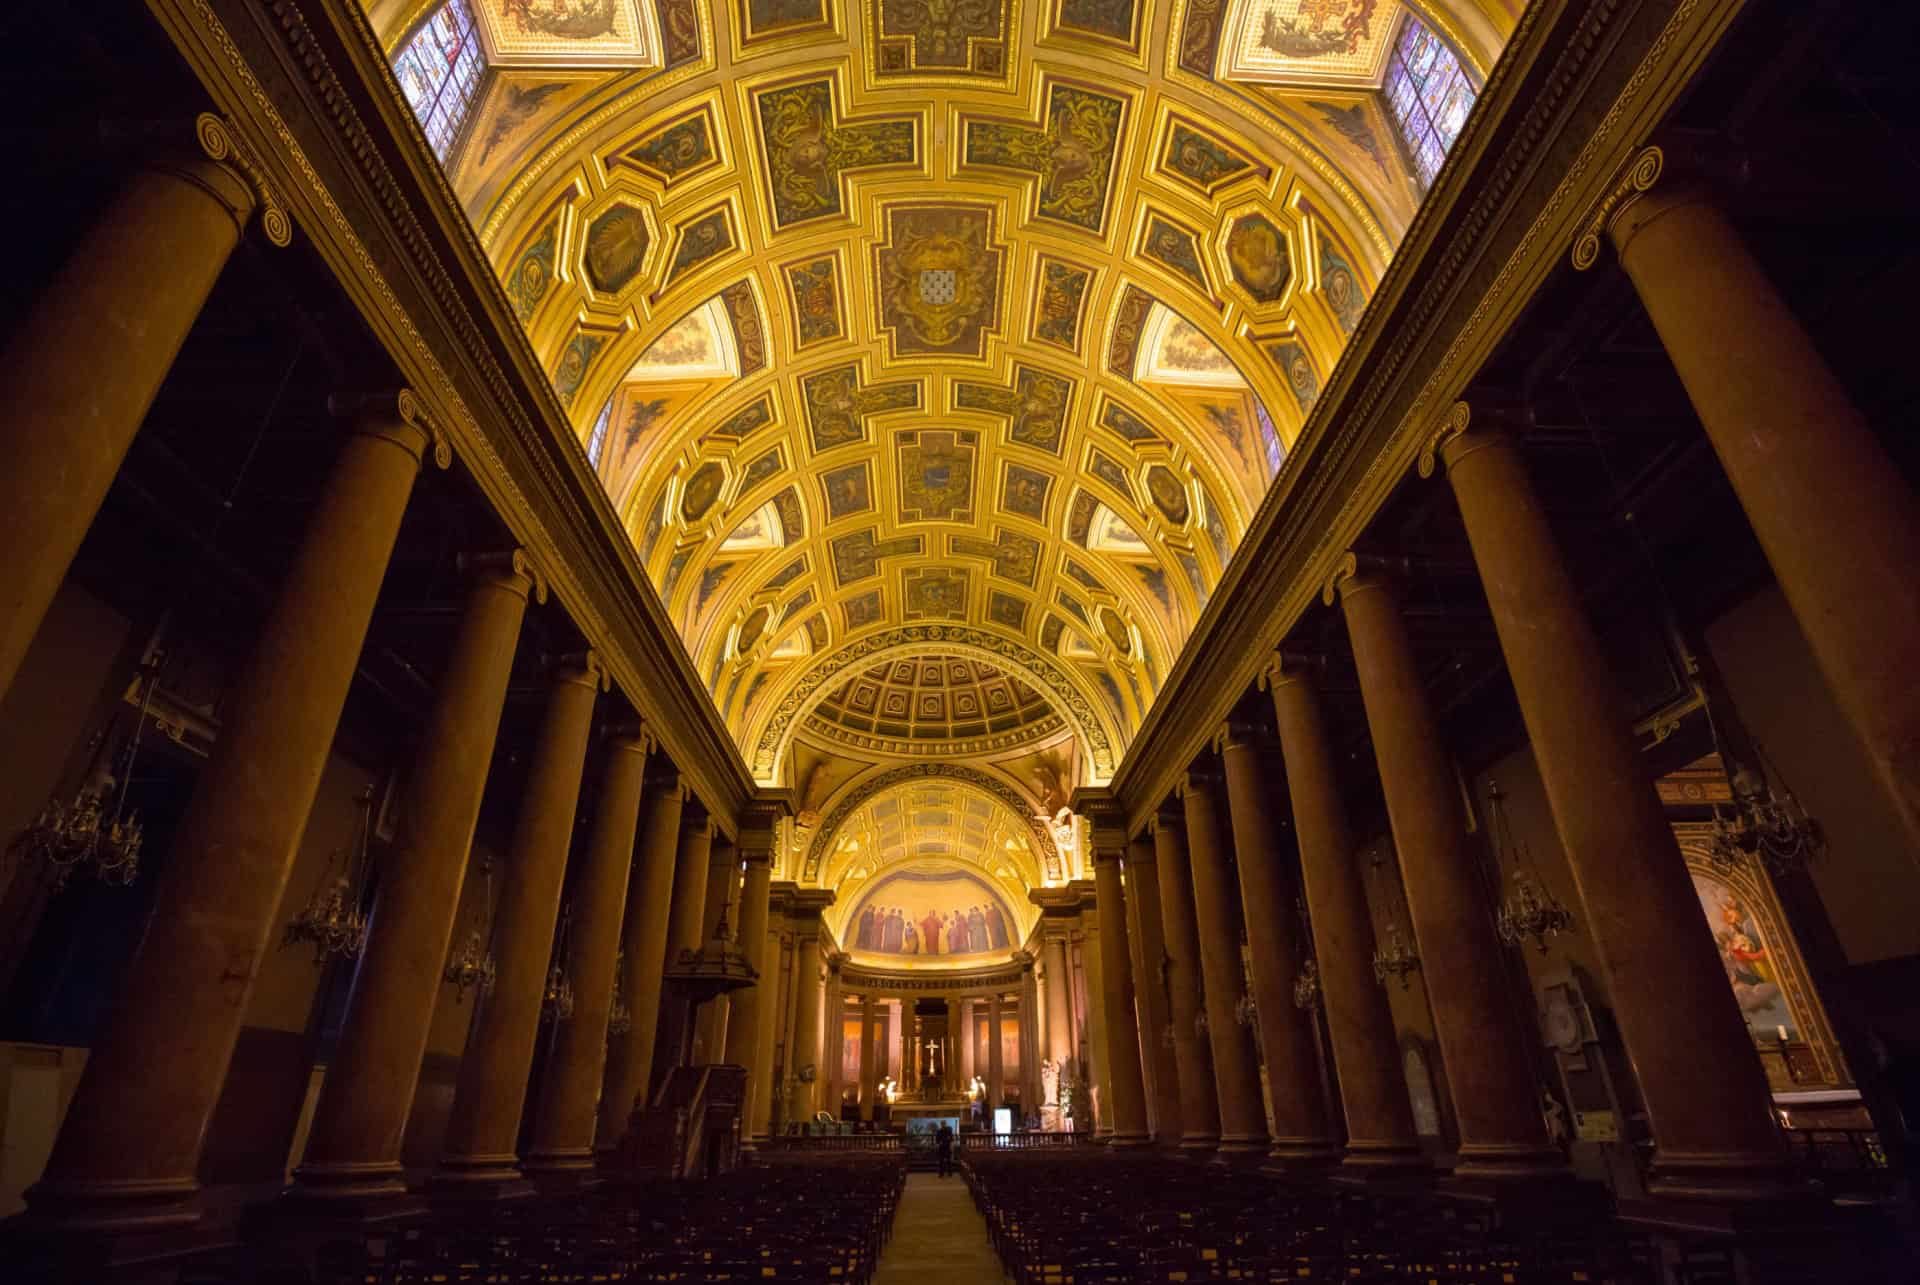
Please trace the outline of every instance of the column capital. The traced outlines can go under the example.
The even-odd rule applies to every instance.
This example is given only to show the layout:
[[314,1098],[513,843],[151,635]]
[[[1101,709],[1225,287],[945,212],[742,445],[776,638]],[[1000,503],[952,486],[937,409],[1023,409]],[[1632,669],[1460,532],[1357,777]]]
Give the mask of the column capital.
[[1603,238],[1612,242],[1617,254],[1623,254],[1636,233],[1660,214],[1675,207],[1711,200],[1715,182],[1745,181],[1749,168],[1748,155],[1717,137],[1669,133],[1659,143],[1646,146],[1623,163],[1602,195],[1590,210],[1572,249],[1572,266],[1581,272],[1590,268],[1600,259]]
[[651,730],[643,720],[634,719],[605,725],[602,730],[603,736],[609,748],[615,751],[633,753],[645,756],[657,748],[657,741]]
[[[450,442],[444,429],[410,388],[372,391],[337,392],[329,395],[327,405],[331,415],[352,421],[354,431],[394,442],[420,459],[425,458],[429,446],[434,464],[443,470],[451,466],[453,456]],[[422,439],[417,443],[412,440],[416,433]]]
[[694,832],[712,833],[712,820],[704,804],[681,784],[683,805],[680,821],[680,828],[683,835]]
[[1183,800],[1190,794],[1197,793],[1209,795],[1218,791],[1223,784],[1224,776],[1217,764],[1209,763],[1190,767],[1181,777],[1175,788],[1176,796]]
[[477,583],[488,583],[542,603],[548,600],[547,578],[529,551],[522,547],[504,551],[459,555],[457,562],[459,570]]
[[238,175],[251,195],[253,201],[244,209],[230,201],[226,201],[243,230],[256,202],[259,210],[261,228],[270,243],[280,248],[289,245],[292,239],[293,223],[284,203],[268,178],[257,154],[227,119],[214,113],[205,112],[196,117],[194,133],[197,143],[207,158]]
[[582,652],[542,657],[548,668],[551,681],[555,684],[578,684],[602,693],[611,690],[610,678],[598,654],[593,649]]
[[1254,718],[1230,718],[1222,723],[1212,738],[1212,746],[1217,754],[1231,750],[1251,749],[1257,752],[1270,748],[1272,741],[1271,733]]
[[1311,682],[1314,674],[1325,671],[1327,658],[1318,652],[1288,647],[1283,647],[1275,650],[1257,678],[1259,690],[1270,691],[1293,683]]
[[1177,799],[1165,801],[1154,811],[1149,820],[1149,832],[1156,837],[1163,830],[1173,833],[1184,833],[1184,812]]
[[1421,478],[1429,478],[1443,465],[1450,470],[1466,457],[1479,449],[1522,433],[1532,426],[1532,410],[1528,404],[1490,394],[1456,402],[1430,434],[1419,456],[1418,468]]
[[1383,585],[1393,578],[1406,573],[1410,560],[1350,550],[1338,558],[1330,571],[1322,593],[1324,605],[1331,606],[1344,597]]

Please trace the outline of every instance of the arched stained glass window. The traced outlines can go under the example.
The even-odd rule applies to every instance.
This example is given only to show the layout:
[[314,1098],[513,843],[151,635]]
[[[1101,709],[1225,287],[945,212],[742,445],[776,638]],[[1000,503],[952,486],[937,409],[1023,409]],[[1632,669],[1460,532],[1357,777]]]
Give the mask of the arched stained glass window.
[[395,74],[437,157],[445,162],[476,99],[486,62],[467,0],[447,0],[402,46],[394,61]]
[[1427,27],[1409,13],[1389,60],[1384,89],[1389,109],[1424,189],[1430,187],[1474,104],[1477,93],[1455,54]]
[[610,397],[600,413],[592,429],[587,445],[587,454],[590,463],[598,467],[604,449],[614,398]]

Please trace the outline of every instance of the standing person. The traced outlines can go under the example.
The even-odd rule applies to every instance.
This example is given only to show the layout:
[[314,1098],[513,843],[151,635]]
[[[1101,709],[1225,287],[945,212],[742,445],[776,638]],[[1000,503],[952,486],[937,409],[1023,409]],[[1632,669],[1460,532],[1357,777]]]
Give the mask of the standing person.
[[968,939],[973,950],[982,951],[989,949],[990,944],[986,919],[981,907],[975,904],[967,914]]
[[1010,938],[1004,915],[997,903],[989,903],[985,912],[985,918],[992,949],[1000,950],[1009,948]]
[[935,1144],[938,1160],[938,1175],[943,1179],[950,1176],[952,1168],[952,1156],[954,1144],[954,1132],[946,1122],[942,1121],[935,1134]]
[[949,929],[950,951],[956,954],[965,954],[976,948],[968,933],[968,924],[963,911],[954,911]]
[[937,910],[928,909],[920,921],[922,953],[931,955],[940,953],[940,940],[941,920]]
[[897,909],[890,909],[886,915],[882,932],[881,949],[889,953],[899,953],[902,945],[903,923],[900,913]]

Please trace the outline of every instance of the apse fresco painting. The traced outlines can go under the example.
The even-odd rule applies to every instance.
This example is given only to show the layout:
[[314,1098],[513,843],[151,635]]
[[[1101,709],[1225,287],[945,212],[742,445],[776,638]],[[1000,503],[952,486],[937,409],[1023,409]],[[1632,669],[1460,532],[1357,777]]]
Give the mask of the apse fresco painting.
[[900,871],[883,878],[867,891],[846,929],[847,946],[852,950],[876,954],[939,958],[1003,954],[1016,946],[1017,921],[998,894],[981,878],[965,873],[922,869]]
[[1789,1039],[1800,1038],[1799,1025],[1788,1004],[1782,986],[1782,975],[1773,944],[1764,933],[1758,917],[1731,886],[1709,875],[1694,872],[1693,883],[1729,983],[1751,1033],[1760,1040],[1775,1041],[1783,1030]]

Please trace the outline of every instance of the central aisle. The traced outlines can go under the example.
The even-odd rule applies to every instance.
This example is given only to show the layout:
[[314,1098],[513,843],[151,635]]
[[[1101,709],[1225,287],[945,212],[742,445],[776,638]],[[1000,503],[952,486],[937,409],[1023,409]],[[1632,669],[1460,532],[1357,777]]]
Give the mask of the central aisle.
[[896,1215],[892,1237],[881,1257],[873,1285],[978,1285],[1005,1280],[1002,1269],[991,1243],[986,1224],[974,1206],[965,1183],[958,1173],[944,1180],[932,1173],[910,1172]]

